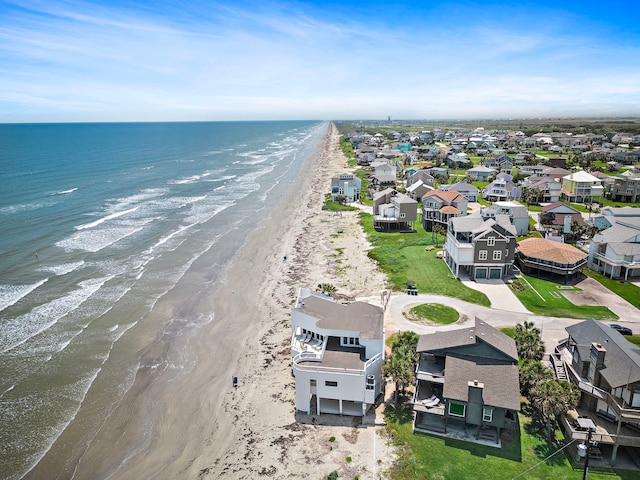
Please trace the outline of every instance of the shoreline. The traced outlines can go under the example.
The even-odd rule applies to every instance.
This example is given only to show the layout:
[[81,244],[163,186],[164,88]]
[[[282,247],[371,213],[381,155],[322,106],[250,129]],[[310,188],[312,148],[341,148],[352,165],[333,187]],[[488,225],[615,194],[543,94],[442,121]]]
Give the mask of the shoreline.
[[[57,478],[254,478],[262,475],[303,479],[313,470],[325,475],[333,470],[380,469],[373,455],[377,427],[356,428],[351,417],[334,419],[333,425],[320,426],[297,422],[289,353],[290,309],[299,286],[313,287],[321,282],[335,283],[339,293],[377,298],[386,278],[366,255],[367,244],[357,220],[357,212],[337,214],[320,210],[332,176],[345,171],[347,161],[337,147],[338,133],[331,123],[314,151],[305,161],[296,181],[288,186],[276,209],[251,232],[232,259],[221,282],[202,289],[202,282],[206,283],[212,255],[206,254],[193,265],[186,281],[164,301],[155,317],[178,314],[181,318],[215,312],[215,320],[191,329],[188,335],[173,339],[170,332],[143,355],[144,370],[139,370],[136,381],[80,457],[79,464],[67,467]],[[191,355],[193,363],[189,371],[154,370],[158,360],[168,361]],[[378,457],[384,459],[385,442],[377,441]],[[230,377],[238,376],[239,386],[234,389]],[[37,479],[40,464],[28,476]],[[176,301],[179,294],[189,296],[189,301]],[[330,435],[339,439],[328,447]],[[173,311],[179,302],[182,312]],[[343,461],[351,455],[353,463]]]

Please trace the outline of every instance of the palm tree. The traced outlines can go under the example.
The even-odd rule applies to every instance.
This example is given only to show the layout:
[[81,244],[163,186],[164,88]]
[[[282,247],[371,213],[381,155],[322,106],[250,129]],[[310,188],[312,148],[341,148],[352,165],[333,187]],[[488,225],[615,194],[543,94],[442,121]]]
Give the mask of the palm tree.
[[541,360],[544,354],[544,345],[541,336],[541,331],[537,328],[536,328],[534,323],[525,321],[523,324],[517,324],[515,328],[514,339],[516,344],[518,355],[521,359]]
[[554,378],[553,372],[539,361],[535,360],[525,360],[519,370],[520,388],[522,395],[528,397],[530,392],[536,385],[542,381]]
[[538,418],[547,428],[547,444],[549,448],[552,446],[558,416],[568,410],[576,407],[580,397],[580,393],[568,382],[555,379],[540,381],[530,392],[532,405]]
[[399,333],[392,344],[391,353],[385,360],[383,367],[384,376],[395,382],[396,386],[394,394],[394,402],[397,406],[398,400],[398,391],[404,392],[406,387],[413,384],[415,380],[415,367],[418,359],[417,346],[419,336],[414,332],[409,331]]

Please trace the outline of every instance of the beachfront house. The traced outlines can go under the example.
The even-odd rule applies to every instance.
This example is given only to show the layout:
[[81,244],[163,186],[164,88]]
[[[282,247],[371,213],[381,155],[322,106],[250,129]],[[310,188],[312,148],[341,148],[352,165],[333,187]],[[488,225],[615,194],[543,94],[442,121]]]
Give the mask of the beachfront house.
[[392,188],[388,188],[378,192],[373,195],[373,212],[374,228],[382,230],[390,230],[413,231],[412,223],[416,221],[417,217],[417,201],[409,196],[401,193]]
[[413,409],[415,413],[414,432],[436,432],[444,434],[456,434],[455,438],[470,441],[482,441],[499,446],[501,433],[504,429],[511,430],[517,428],[520,399],[517,350],[514,340],[476,317],[474,327],[438,332],[420,336],[417,349],[420,358],[416,369],[417,384],[413,401]]
[[296,409],[310,415],[332,414],[364,416],[382,392],[383,381],[382,368],[384,357],[384,312],[382,308],[362,302],[343,304],[335,302],[332,298],[300,287],[295,305],[291,312],[291,352],[296,393]]
[[517,232],[506,215],[498,215],[493,219],[484,220],[479,214],[470,216],[456,217],[450,219],[447,233],[447,238],[443,250],[443,257],[455,277],[459,279],[467,276],[473,280],[484,279],[499,279],[512,272],[515,254]]
[[587,320],[565,328],[569,336],[559,344],[551,358],[559,378],[567,380],[579,390],[581,395],[577,411],[565,417],[562,424],[566,440],[584,440],[587,435],[584,426],[589,419],[596,428],[591,439],[597,443],[597,454],[612,465],[625,463],[633,466],[640,456],[640,349],[618,332],[604,323],[594,320]]
[[353,174],[345,173],[331,179],[331,189],[332,201],[337,202],[341,201],[349,203],[355,202],[360,199],[361,187],[361,179]]

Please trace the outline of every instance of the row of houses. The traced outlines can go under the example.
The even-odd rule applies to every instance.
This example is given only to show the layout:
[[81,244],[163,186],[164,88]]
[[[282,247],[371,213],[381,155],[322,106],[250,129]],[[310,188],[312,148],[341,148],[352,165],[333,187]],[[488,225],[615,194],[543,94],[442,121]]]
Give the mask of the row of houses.
[[[418,339],[418,361],[415,367],[416,386],[412,401],[415,431],[454,435],[459,439],[479,442],[500,447],[502,434],[517,429],[520,398],[517,350],[513,340],[480,318],[476,318],[473,326],[423,335]],[[322,294],[301,288],[291,313],[291,354],[296,393],[296,410],[309,415],[337,414],[363,417],[378,402],[383,391],[384,334],[383,309],[363,302],[341,304]],[[552,366],[559,378],[570,381],[581,393],[578,409],[562,419],[562,426],[568,439],[585,440],[587,432],[583,429],[587,418],[597,427],[591,438],[598,441],[599,449],[609,463],[614,466],[621,452],[632,459],[640,457],[640,349],[629,342],[617,331],[597,321],[587,320],[566,328],[568,335],[550,355]]]

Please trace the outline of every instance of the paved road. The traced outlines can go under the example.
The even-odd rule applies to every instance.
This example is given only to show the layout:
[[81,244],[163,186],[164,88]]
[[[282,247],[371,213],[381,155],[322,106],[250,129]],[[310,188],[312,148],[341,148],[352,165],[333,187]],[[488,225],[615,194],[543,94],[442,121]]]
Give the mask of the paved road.
[[[546,352],[552,352],[559,341],[567,337],[565,328],[581,321],[577,319],[533,315],[525,309],[507,285],[500,281],[488,281],[482,282],[467,282],[469,287],[482,291],[487,295],[495,308],[484,307],[454,298],[436,295],[421,294],[416,296],[401,294],[392,295],[385,313],[385,324],[388,332],[405,331],[411,330],[421,334],[457,329],[463,326],[473,326],[474,318],[478,317],[496,327],[512,326],[525,321],[533,322],[541,330]],[[582,297],[583,304],[571,299],[577,304],[606,305],[621,318],[615,322],[629,327],[636,332],[640,332],[640,311],[590,278],[577,285],[582,291],[574,293]],[[454,324],[443,326],[425,325],[411,322],[404,316],[403,312],[420,303],[440,303],[456,309],[462,318]]]

